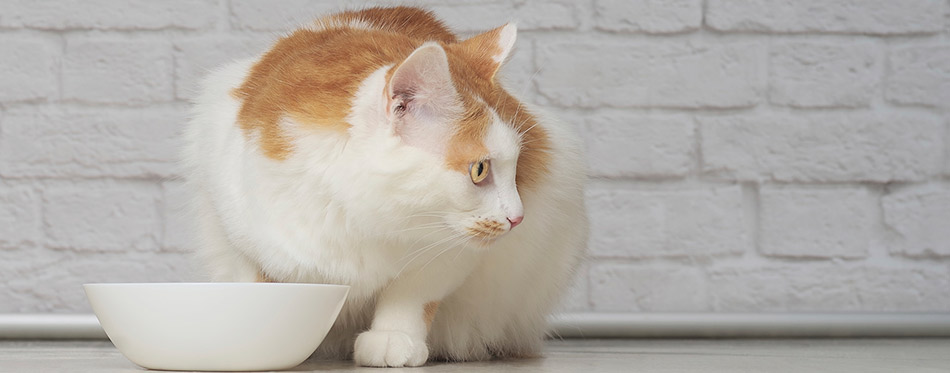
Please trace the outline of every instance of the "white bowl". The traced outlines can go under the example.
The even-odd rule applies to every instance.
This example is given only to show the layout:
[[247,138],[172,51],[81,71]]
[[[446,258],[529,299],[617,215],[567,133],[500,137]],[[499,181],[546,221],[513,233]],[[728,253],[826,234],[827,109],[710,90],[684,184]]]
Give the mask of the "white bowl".
[[295,367],[309,357],[323,340],[343,306],[349,287],[337,285],[269,283],[128,283],[124,284],[85,284],[84,288],[93,309],[106,333],[121,353],[134,363],[148,369],[173,370],[213,370],[222,371],[277,370]]

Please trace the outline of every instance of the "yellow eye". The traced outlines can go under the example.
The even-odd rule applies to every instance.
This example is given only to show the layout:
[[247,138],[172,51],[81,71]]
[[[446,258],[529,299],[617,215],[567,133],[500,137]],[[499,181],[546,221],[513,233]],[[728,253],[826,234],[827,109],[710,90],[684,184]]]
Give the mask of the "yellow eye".
[[470,167],[470,173],[471,179],[473,183],[477,184],[485,180],[488,175],[489,169],[490,164],[488,160],[473,162]]

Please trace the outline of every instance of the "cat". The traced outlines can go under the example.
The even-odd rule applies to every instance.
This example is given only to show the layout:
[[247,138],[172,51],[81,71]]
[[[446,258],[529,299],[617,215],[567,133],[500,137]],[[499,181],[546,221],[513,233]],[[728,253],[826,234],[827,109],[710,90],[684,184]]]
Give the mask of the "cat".
[[315,356],[326,358],[353,358],[358,365],[387,367],[418,366],[431,359],[459,361],[539,356],[547,321],[583,255],[589,229],[583,200],[586,175],[578,137],[567,124],[541,116],[504,90],[495,75],[514,47],[517,27],[511,23],[462,41],[428,10],[410,6],[347,11],[327,16],[284,37],[260,57],[228,64],[211,73],[204,81],[186,130],[183,162],[198,239],[198,251],[213,281],[262,281],[345,284],[351,287],[344,309]]

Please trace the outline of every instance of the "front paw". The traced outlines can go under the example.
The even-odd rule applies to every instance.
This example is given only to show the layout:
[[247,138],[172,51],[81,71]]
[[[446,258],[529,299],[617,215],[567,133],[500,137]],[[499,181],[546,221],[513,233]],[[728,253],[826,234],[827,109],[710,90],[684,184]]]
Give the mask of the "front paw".
[[428,350],[424,340],[412,339],[409,334],[399,331],[382,331],[370,330],[359,335],[355,343],[354,358],[357,364],[363,366],[386,367],[420,366],[424,364],[428,357]]

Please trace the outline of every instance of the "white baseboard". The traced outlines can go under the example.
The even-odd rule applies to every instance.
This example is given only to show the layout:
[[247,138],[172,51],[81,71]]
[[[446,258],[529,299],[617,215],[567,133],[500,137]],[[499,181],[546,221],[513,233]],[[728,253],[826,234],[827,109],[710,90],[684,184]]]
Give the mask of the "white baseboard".
[[0,339],[103,339],[107,338],[95,315],[91,314],[0,314]]
[[[551,336],[565,338],[752,338],[853,337],[950,337],[950,313],[685,313],[573,313],[554,317],[551,323]],[[107,338],[95,316],[90,314],[0,314],[0,339],[103,339]]]
[[796,338],[813,337],[817,338],[884,337],[950,337],[950,313],[578,313],[563,315],[552,320],[552,335],[567,338]]

